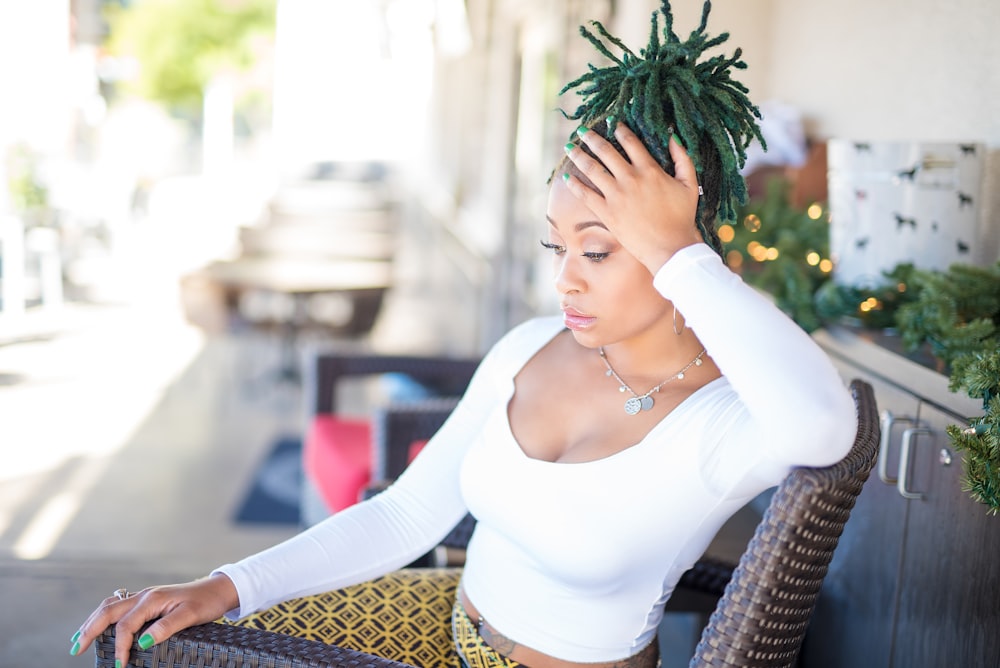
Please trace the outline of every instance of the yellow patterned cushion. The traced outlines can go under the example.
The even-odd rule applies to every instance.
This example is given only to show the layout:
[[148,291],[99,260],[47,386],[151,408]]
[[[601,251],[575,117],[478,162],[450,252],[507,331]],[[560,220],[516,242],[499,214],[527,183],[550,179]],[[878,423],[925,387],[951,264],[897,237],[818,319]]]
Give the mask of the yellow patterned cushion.
[[454,668],[458,663],[451,632],[451,614],[461,573],[461,568],[414,568],[399,570],[369,582],[317,595],[290,600],[240,620],[236,624],[324,642],[427,668]]

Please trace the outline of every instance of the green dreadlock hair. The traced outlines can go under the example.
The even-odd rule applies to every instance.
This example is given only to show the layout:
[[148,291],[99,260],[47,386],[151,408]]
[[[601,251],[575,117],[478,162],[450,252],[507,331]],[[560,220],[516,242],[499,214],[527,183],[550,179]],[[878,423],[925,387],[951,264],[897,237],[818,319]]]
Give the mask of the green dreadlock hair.
[[[564,116],[603,133],[613,140],[614,125],[623,121],[636,133],[661,167],[670,174],[674,175],[674,166],[667,145],[672,134],[677,134],[692,159],[705,194],[699,200],[696,222],[703,238],[722,256],[723,250],[715,229],[715,220],[735,221],[737,206],[747,201],[746,185],[740,171],[746,161],[746,149],[755,137],[767,149],[756,119],[762,118],[759,109],[749,101],[747,87],[730,76],[731,69],[746,69],[739,47],[731,57],[716,56],[697,63],[704,52],[729,40],[728,32],[712,37],[705,34],[711,1],[705,0],[699,27],[683,43],[675,33],[669,0],[662,0],[660,10],[652,14],[649,43],[638,56],[608,32],[600,22],[592,22],[599,35],[623,53],[619,58],[596,36],[583,25],[579,32],[614,65],[600,68],[590,64],[588,72],[564,86],[559,95],[575,88],[584,101],[572,114],[562,112]],[[660,38],[658,12],[664,16],[663,40]],[[613,141],[619,151],[625,152]]]

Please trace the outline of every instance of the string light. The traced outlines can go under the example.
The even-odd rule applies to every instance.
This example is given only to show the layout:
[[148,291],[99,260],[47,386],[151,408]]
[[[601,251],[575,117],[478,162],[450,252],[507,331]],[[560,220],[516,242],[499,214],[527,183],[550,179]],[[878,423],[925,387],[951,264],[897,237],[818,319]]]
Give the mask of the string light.
[[869,297],[859,305],[859,309],[863,312],[869,312],[873,310],[879,310],[882,308],[882,304],[877,298],[873,297]]

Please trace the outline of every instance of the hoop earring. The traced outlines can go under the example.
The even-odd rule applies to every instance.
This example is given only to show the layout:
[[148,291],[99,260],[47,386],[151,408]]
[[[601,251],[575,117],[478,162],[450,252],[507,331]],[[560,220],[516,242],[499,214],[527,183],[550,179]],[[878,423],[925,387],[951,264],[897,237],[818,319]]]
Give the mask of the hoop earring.
[[678,331],[677,324],[677,310],[675,305],[673,308],[673,315],[672,324],[673,332],[678,336],[682,334],[686,328],[686,322],[682,324],[680,331]]

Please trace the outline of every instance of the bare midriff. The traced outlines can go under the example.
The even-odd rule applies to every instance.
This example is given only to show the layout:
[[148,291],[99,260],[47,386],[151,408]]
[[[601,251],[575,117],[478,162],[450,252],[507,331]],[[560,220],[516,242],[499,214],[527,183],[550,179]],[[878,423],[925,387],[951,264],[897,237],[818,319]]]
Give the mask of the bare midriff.
[[655,640],[640,652],[630,657],[608,662],[586,663],[567,661],[550,656],[532,648],[522,645],[498,632],[488,621],[481,617],[478,610],[467,597],[463,588],[459,587],[458,592],[459,601],[469,618],[477,625],[480,635],[486,643],[496,651],[509,659],[531,668],[656,668],[658,657],[658,647]]

